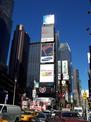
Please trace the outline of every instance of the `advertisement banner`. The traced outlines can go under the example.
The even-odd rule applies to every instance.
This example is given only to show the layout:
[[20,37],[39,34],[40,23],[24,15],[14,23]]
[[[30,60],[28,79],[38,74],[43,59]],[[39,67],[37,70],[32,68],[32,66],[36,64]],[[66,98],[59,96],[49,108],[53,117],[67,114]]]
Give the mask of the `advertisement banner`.
[[53,15],[46,15],[44,16],[43,17],[43,24],[47,25],[48,24],[54,24],[55,22],[55,16]]
[[61,80],[61,61],[58,61],[58,80]]
[[63,60],[62,63],[62,68],[63,80],[69,80],[68,69],[68,61],[67,60]]
[[53,42],[54,40],[54,25],[47,25],[49,26],[45,25],[47,26],[42,26],[41,37],[41,42]]
[[54,82],[54,64],[43,64],[45,65],[41,64],[40,67],[40,82]]
[[54,37],[52,38],[41,38],[41,42],[53,42],[54,41]]
[[88,51],[87,55],[88,59],[88,63],[90,64],[90,53]]
[[52,43],[44,43],[42,44],[41,45],[41,63],[52,62],[54,62],[54,44]]

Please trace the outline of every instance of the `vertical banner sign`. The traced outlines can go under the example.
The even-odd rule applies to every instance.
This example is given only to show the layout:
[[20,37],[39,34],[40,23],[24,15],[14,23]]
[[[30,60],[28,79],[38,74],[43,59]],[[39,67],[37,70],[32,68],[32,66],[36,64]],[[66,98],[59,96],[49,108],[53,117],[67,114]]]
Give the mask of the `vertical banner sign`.
[[62,63],[62,69],[63,79],[65,80],[69,80],[68,69],[68,61],[67,60],[63,60]]
[[58,80],[61,80],[61,61],[58,61]]

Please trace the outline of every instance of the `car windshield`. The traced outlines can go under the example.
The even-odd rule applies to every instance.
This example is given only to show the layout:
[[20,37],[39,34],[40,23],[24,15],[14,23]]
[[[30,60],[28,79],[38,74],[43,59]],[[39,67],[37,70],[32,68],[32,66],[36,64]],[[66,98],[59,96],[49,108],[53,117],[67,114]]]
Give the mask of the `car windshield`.
[[80,116],[76,113],[66,112],[64,112],[63,114],[62,112],[62,117],[75,117],[75,118]]
[[78,109],[79,110],[74,110],[77,112],[82,112],[82,110]]
[[24,114],[29,115],[29,114],[33,114],[33,112],[27,111],[25,112],[24,113]]
[[0,105],[0,112],[2,108],[2,105]]
[[40,118],[45,118],[45,115],[41,113],[39,113],[37,117]]

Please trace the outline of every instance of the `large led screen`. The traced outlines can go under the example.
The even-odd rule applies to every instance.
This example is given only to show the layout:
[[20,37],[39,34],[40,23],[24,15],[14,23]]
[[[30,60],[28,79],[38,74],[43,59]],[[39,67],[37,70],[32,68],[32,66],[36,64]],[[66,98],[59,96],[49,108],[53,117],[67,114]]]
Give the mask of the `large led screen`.
[[41,42],[53,42],[54,40],[54,25],[48,25],[46,26],[42,26],[41,37]]
[[53,15],[47,15],[43,16],[43,24],[47,24],[45,25],[50,24],[54,24],[55,22],[55,16]]
[[58,61],[58,80],[61,80],[61,61]]
[[68,61],[67,60],[63,60],[62,63],[62,70],[63,78],[64,80],[68,80],[69,79],[68,70]]
[[42,82],[48,83],[46,82],[50,83],[48,82],[54,82],[54,64],[41,64],[40,67],[40,82],[41,82],[44,83]]
[[54,43],[44,43],[42,44],[41,45],[41,57],[40,55],[41,59],[41,63],[52,62],[54,62]]

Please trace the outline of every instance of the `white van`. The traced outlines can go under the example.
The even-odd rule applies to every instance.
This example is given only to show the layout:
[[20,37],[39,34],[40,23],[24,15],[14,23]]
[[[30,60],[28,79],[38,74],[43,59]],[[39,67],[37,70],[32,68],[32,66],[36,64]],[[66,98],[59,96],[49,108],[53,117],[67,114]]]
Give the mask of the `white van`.
[[82,118],[83,112],[83,111],[82,107],[78,106],[80,107],[74,107],[74,111],[78,112]]
[[8,120],[10,122],[16,122],[19,117],[19,116],[21,113],[21,108],[19,106],[15,105],[4,104],[0,104],[0,118]]

